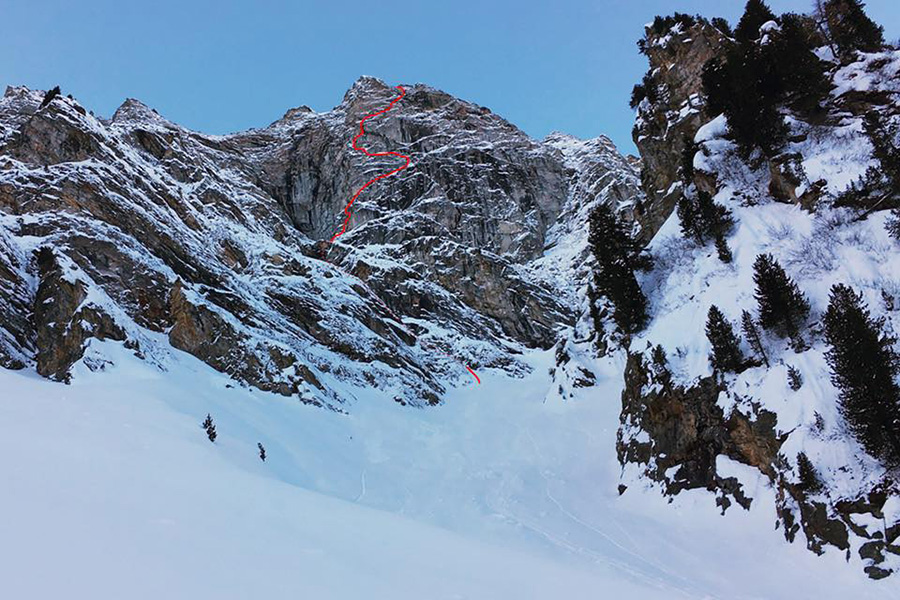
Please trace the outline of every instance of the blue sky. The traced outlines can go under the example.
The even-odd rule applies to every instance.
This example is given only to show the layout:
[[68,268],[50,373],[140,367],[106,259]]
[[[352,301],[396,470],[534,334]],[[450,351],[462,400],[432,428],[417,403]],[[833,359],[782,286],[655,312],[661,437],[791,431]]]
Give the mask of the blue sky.
[[[98,114],[109,116],[126,97],[137,97],[175,122],[207,133],[222,133],[263,126],[280,117],[288,108],[305,104],[319,111],[333,107],[359,75],[374,75],[392,84],[422,82],[488,107],[537,138],[557,129],[583,138],[607,133],[623,151],[633,152],[630,136],[633,115],[627,104],[632,85],[639,80],[647,65],[634,46],[646,21],[675,11],[727,17],[733,24],[742,12],[743,0],[522,1],[460,0],[369,2],[350,0],[306,2],[157,0],[139,3],[99,0],[77,2],[0,0],[0,83],[45,89],[58,84]],[[900,1],[869,0],[868,11],[895,41],[900,34]],[[807,11],[813,0],[771,0],[774,11]]]

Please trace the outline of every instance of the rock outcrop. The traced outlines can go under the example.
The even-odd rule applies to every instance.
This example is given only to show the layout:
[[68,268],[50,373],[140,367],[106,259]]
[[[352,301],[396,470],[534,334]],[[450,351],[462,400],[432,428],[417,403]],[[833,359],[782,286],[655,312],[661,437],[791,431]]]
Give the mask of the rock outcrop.
[[645,465],[644,473],[649,479],[662,483],[666,494],[673,495],[685,489],[704,488],[721,494],[717,501],[724,512],[731,504],[728,494],[746,509],[752,499],[742,493],[740,484],[734,477],[726,477],[717,472],[717,457],[723,455],[738,462],[757,468],[768,476],[774,478],[776,460],[781,442],[775,430],[776,416],[764,410],[754,415],[746,415],[736,410],[727,415],[717,403],[719,394],[726,391],[725,386],[713,377],[703,377],[690,387],[673,384],[671,375],[663,365],[652,366],[641,354],[629,352],[625,370],[625,386],[622,396],[621,427],[618,434],[617,451],[620,462]]
[[708,120],[704,114],[701,75],[705,63],[717,54],[727,41],[726,35],[703,18],[687,18],[683,23],[677,22],[661,31],[655,30],[652,24],[647,27],[640,45],[649,62],[648,74],[644,85],[651,88],[637,107],[637,115],[632,135],[640,153],[642,186],[648,200],[639,216],[645,242],[649,240],[671,213],[682,193],[682,157],[700,127]]

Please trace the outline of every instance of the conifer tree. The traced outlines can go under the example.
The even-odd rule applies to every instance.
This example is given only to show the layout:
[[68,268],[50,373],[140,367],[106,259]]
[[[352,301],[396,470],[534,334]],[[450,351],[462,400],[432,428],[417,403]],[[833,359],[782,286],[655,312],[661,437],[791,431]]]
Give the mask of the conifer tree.
[[39,108],[43,108],[51,103],[54,98],[58,97],[61,93],[60,86],[56,86],[45,93]]
[[803,381],[801,372],[798,369],[791,365],[788,365],[788,379],[789,387],[794,391],[798,391],[802,387]]
[[831,348],[825,355],[832,371],[832,381],[839,391],[839,407],[851,430],[868,453],[884,461],[888,467],[900,466],[900,389],[894,379],[900,370],[900,358],[893,347],[894,339],[882,334],[883,319],[872,319],[860,295],[844,284],[836,284],[831,290],[829,306],[824,316],[825,338]]
[[731,27],[727,20],[721,17],[713,17],[710,22],[717,29],[722,33],[729,37],[733,37],[733,32]]
[[676,208],[683,235],[701,245],[705,244],[708,239],[713,239],[720,259],[726,263],[731,262],[732,256],[726,241],[725,236],[732,227],[734,222],[730,212],[727,208],[713,200],[710,194],[702,190],[697,190],[695,195],[692,188],[680,198]]
[[745,6],[744,12],[742,16],[734,30],[734,37],[740,43],[745,43],[754,41],[758,39],[760,27],[765,23],[776,19],[775,15],[762,0],[748,0]]
[[867,113],[864,118],[864,128],[873,146],[873,154],[878,160],[881,166],[880,173],[885,181],[886,193],[894,195],[900,195],[900,149],[893,143],[900,133],[896,124],[890,125],[886,122],[881,113],[873,110]]
[[718,258],[724,263],[731,263],[733,257],[730,249],[723,235],[717,234],[714,242],[717,252]]
[[826,75],[826,64],[813,52],[819,44],[815,39],[814,22],[807,17],[787,12],[780,17],[781,29],[774,37],[773,42],[763,50],[775,66],[780,86],[787,102],[796,110],[807,115],[818,110],[831,89],[832,85]]
[[260,443],[262,442],[258,442],[259,459],[263,462],[267,461],[266,460],[266,452],[264,446]]
[[206,432],[210,441],[214,443],[217,437],[216,428],[212,418],[209,413],[201,426],[206,430]]
[[682,139],[682,143],[683,147],[681,155],[681,178],[686,187],[691,184],[694,174],[694,168],[693,164],[695,155],[700,150],[699,146],[691,136],[685,135]]
[[891,237],[900,242],[900,209],[893,209],[891,212],[890,217],[886,220],[885,225],[887,231]]
[[617,218],[609,206],[601,204],[591,214],[589,220],[589,244],[597,263],[597,270],[594,275],[594,286],[599,293],[607,297],[613,306],[613,319],[624,333],[634,333],[643,327],[647,319],[646,307],[647,301],[637,282],[634,273],[638,259],[639,247],[625,227]]
[[700,221],[700,225],[704,230],[705,234],[711,237],[728,233],[732,227],[734,222],[730,211],[722,205],[714,201],[711,195],[707,192],[703,190],[698,190],[697,197],[697,210]]
[[702,235],[702,231],[698,226],[698,219],[696,203],[690,198],[686,194],[682,194],[677,203],[676,212],[679,219],[682,234],[685,238],[692,239],[698,243],[703,243]]
[[659,99],[658,88],[650,70],[643,77],[641,83],[637,84],[633,87],[629,105],[633,109],[637,109],[641,102],[646,98],[650,104],[656,103]]
[[[748,159],[757,147],[768,155],[775,154],[785,141],[788,130],[778,106],[784,96],[784,89],[780,80],[778,67],[774,64],[766,48],[751,43],[734,45],[726,50],[721,72],[713,77],[713,83],[719,88],[707,89],[704,79],[704,88],[709,104],[722,107],[728,121],[728,127],[742,155]],[[714,93],[720,94],[721,98],[712,98]]]
[[802,489],[807,492],[811,493],[815,493],[819,491],[823,488],[823,484],[817,471],[808,457],[804,452],[800,452],[797,456],[798,475]]
[[856,51],[871,52],[876,52],[884,47],[883,28],[878,25],[865,14],[864,5],[860,0],[827,0],[822,7],[824,17],[832,40],[836,46],[841,57],[846,60],[852,58]]
[[712,118],[726,112],[726,108],[730,106],[730,71],[727,66],[727,54],[725,58],[714,56],[705,63],[701,72],[701,80],[705,98],[704,110],[708,117]]
[[743,309],[741,318],[742,326],[742,330],[750,346],[756,354],[760,357],[767,368],[770,366],[758,329],[749,312]]
[[653,349],[651,353],[651,359],[653,366],[653,371],[658,381],[662,384],[664,388],[670,388],[672,381],[672,374],[668,364],[666,353],[663,347],[658,344]]
[[739,341],[733,330],[732,325],[715,305],[711,305],[709,310],[706,325],[706,334],[712,349],[710,360],[714,369],[721,372],[739,372],[745,366],[745,360],[740,349]]
[[814,111],[830,89],[823,65],[813,52],[816,46],[808,30],[815,25],[796,15],[785,15],[780,26],[769,33],[765,45],[759,42],[759,28],[765,21],[779,21],[763,2],[750,0],[735,31],[736,43],[726,47],[725,51],[710,60],[703,68],[702,81],[708,115],[714,116],[724,113],[728,121],[728,127],[742,155],[748,159],[757,148],[767,155],[775,154],[786,141],[788,129],[779,107],[787,99],[796,110]]
[[757,255],[754,265],[754,281],[756,285],[755,297],[758,303],[760,323],[764,329],[771,330],[782,337],[787,336],[796,339],[799,334],[800,326],[809,314],[809,303],[796,284],[785,272],[778,262],[769,254]]
[[713,200],[710,194],[703,190],[697,190],[696,194],[688,193],[684,194],[679,201],[677,209],[683,235],[692,239],[700,244],[704,244],[706,240],[727,234],[732,227],[734,222],[730,212],[727,208]]

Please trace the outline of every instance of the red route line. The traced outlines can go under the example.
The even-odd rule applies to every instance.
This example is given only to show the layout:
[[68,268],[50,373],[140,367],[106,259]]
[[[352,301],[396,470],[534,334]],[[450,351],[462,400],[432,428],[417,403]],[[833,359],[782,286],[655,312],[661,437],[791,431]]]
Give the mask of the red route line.
[[[378,181],[393,175],[409,167],[410,163],[410,157],[400,153],[391,151],[371,153],[365,148],[357,145],[358,140],[366,133],[364,127],[366,120],[388,112],[399,101],[405,96],[406,90],[399,85],[395,87],[400,91],[400,95],[393,99],[386,108],[366,115],[360,122],[359,133],[352,139],[352,146],[354,150],[362,152],[369,157],[376,157],[395,156],[405,160],[404,164],[388,172],[379,175],[367,182],[355,192],[343,211],[345,216],[341,229],[330,238],[330,243],[334,243],[336,239],[344,234],[352,214],[351,209],[354,203],[366,188]],[[405,329],[401,319],[370,289],[372,294],[394,319],[398,323]],[[480,385],[482,379],[466,364],[465,367]],[[441,353],[448,357],[452,359],[448,354]],[[366,284],[360,280],[367,288]],[[420,340],[424,347],[424,343]]]
[[383,110],[371,113],[367,115],[361,120],[359,133],[352,139],[352,146],[354,150],[360,151],[369,157],[373,157],[396,156],[405,160],[405,164],[389,172],[381,174],[365,183],[362,187],[358,189],[344,209],[345,218],[341,230],[335,234],[330,240],[332,243],[339,237],[345,233],[347,225],[351,216],[351,209],[355,201],[367,187],[380,180],[395,174],[409,167],[410,161],[410,157],[393,151],[385,152],[370,153],[366,148],[357,146],[358,139],[365,134],[364,124],[367,120],[376,116],[386,113],[392,109],[395,104],[405,96],[405,89],[399,85],[395,87],[400,90],[400,95],[392,100],[388,106]]

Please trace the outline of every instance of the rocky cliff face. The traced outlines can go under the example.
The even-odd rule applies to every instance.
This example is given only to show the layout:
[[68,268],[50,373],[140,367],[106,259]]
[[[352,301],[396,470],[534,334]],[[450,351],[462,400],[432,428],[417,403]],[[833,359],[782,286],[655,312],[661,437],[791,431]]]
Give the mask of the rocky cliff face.
[[[397,91],[374,78],[362,78],[348,91],[342,103],[327,114],[296,108],[267,128],[226,136],[209,136],[182,129],[134,99],[126,101],[109,120],[97,119],[71,98],[57,97],[42,107],[43,93],[9,87],[0,104],[0,363],[9,369],[33,366],[43,375],[66,382],[74,362],[102,369],[105,360],[94,340],[118,341],[164,369],[174,350],[182,350],[250,385],[336,408],[354,396],[354,388],[376,388],[406,404],[438,403],[445,386],[472,381],[464,365],[522,371],[515,355],[524,347],[550,347],[576,317],[577,308],[552,287],[537,264],[547,247],[565,238],[575,245],[560,269],[580,268],[587,255],[576,228],[562,222],[598,201],[629,205],[640,195],[633,167],[608,143],[535,141],[490,111],[423,85],[408,86],[406,96],[388,116],[369,121],[364,145],[372,151],[393,150],[412,156],[411,168],[368,189],[356,203],[347,233],[335,245],[321,245],[339,229],[347,199],[368,179],[395,166],[390,159],[369,159],[349,146],[363,115],[387,105]],[[568,156],[578,144],[578,161]]]
[[648,25],[641,45],[650,65],[645,83],[649,89],[639,105],[632,137],[640,152],[642,185],[647,197],[647,206],[640,216],[645,241],[649,241],[671,213],[682,193],[681,158],[699,128],[705,121],[701,79],[702,70],[707,61],[718,54],[727,40],[725,34],[704,19],[692,19],[693,24],[679,23],[662,31],[656,31]]

